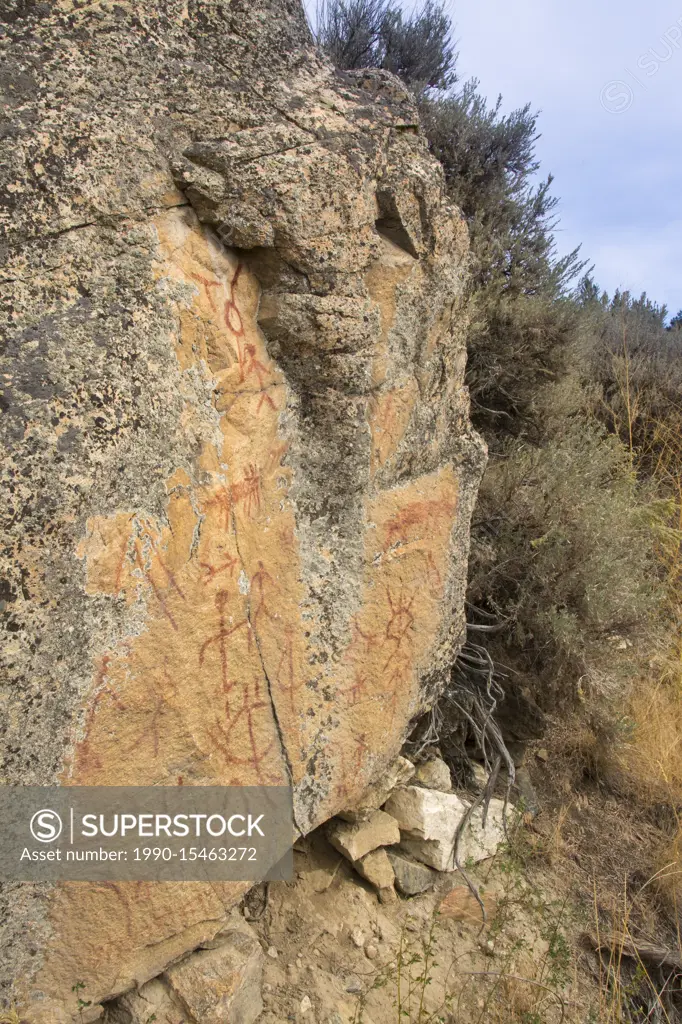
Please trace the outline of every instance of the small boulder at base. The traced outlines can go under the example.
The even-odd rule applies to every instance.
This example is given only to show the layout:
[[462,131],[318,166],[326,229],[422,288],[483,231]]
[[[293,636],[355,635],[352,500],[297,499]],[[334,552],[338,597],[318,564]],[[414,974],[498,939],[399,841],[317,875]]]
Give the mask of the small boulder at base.
[[[386,805],[386,809],[398,822],[402,836],[401,847],[417,859],[439,871],[455,871],[455,837],[461,822],[470,805],[456,794],[449,794],[414,786],[409,786],[393,794]],[[459,860],[463,865],[468,861],[477,862],[493,855],[504,838],[503,814],[504,808],[503,800],[491,799],[484,824],[481,807],[473,812],[461,835],[459,843]]]
[[442,792],[449,793],[452,791],[452,782],[449,768],[445,762],[440,758],[434,757],[424,762],[417,767],[414,778],[416,782],[427,788]]
[[255,934],[244,925],[223,932],[220,937],[221,942],[212,948],[198,951],[166,971],[165,977],[172,992],[189,1010],[191,1018],[206,1024],[222,1024],[229,1020],[231,1024],[253,1024],[263,1010],[261,991],[263,964],[263,953]]
[[386,851],[395,875],[395,883],[400,892],[407,896],[414,896],[433,888],[438,878],[437,873],[426,865],[412,858],[401,849],[390,849]]
[[405,757],[399,756],[389,767],[380,780],[370,785],[358,801],[357,807],[339,812],[338,817],[349,822],[356,822],[367,819],[373,810],[381,808],[395,788],[404,786],[415,776],[415,766]]
[[400,833],[398,823],[391,815],[379,809],[371,813],[367,819],[356,823],[349,823],[333,819],[328,828],[327,837],[332,846],[353,862],[358,861],[368,853],[380,846],[392,845],[400,842]]
[[370,852],[354,864],[356,871],[379,891],[393,886],[394,880],[394,872],[385,849],[382,847]]

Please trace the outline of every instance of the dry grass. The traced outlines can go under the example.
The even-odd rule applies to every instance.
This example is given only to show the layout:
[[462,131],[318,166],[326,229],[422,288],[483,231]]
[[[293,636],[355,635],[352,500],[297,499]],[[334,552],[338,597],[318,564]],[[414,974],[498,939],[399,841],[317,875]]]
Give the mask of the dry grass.
[[626,788],[645,808],[667,808],[667,820],[662,829],[668,836],[654,856],[654,863],[657,868],[651,884],[666,897],[674,919],[678,919],[678,911],[682,906],[682,662],[676,652],[676,660],[672,660],[658,679],[645,680],[636,687],[630,698],[629,715],[632,722],[631,734],[613,749],[613,753],[619,775]]
[[658,680],[646,681],[638,686],[631,696],[629,714],[633,724],[632,733],[616,752],[619,765],[639,791],[643,800],[650,803],[668,800],[675,807],[682,802],[682,669],[678,683]]
[[[638,1019],[668,1024],[681,1020],[680,970],[658,966],[646,953],[654,943],[682,962],[681,914],[682,910],[682,410],[672,407],[666,422],[654,419],[644,396],[633,389],[625,336],[619,422],[613,411],[613,420],[629,452],[634,471],[647,480],[652,498],[650,521],[655,534],[661,580],[665,581],[665,596],[660,609],[661,632],[651,645],[656,653],[624,699],[605,700],[607,716],[613,714],[613,734],[605,735],[585,716],[558,728],[550,745],[555,768],[554,791],[577,806],[581,791],[588,790],[596,805],[589,814],[578,813],[568,827],[568,842],[594,880],[592,932],[600,951],[596,960],[598,1003],[594,1017],[601,1024],[625,1024]],[[565,818],[563,805],[556,826],[558,838],[563,835]],[[602,801],[601,792],[620,796]]]
[[[666,581],[667,606],[661,609],[661,616],[670,626],[670,647],[656,663],[652,663],[650,675],[633,688],[629,702],[629,717],[632,723],[632,733],[613,750],[615,762],[629,789],[646,806],[661,804],[669,806],[676,823],[676,833],[659,853],[655,883],[671,900],[676,920],[678,907],[682,907],[682,685],[682,406],[669,404],[664,418],[653,412],[646,399],[632,384],[627,336],[623,326],[623,373],[617,377],[620,395],[620,408],[625,411],[625,422],[619,425],[619,434],[627,436],[633,467],[649,478],[668,507],[655,525],[661,576]],[[642,440],[636,448],[632,440],[635,434]]]
[[0,1010],[0,1024],[23,1024],[16,1010],[12,1009],[4,1010],[5,1011]]
[[678,930],[676,942],[663,946],[647,942],[632,924],[636,904],[649,886],[655,885],[657,879],[654,875],[633,899],[625,886],[622,895],[605,916],[597,893],[596,879],[594,883],[594,931],[588,942],[599,954],[599,1006],[597,1016],[599,1024],[628,1024],[635,1020],[653,1020],[667,1024],[676,1024],[679,1020],[680,979],[682,959],[682,941]]

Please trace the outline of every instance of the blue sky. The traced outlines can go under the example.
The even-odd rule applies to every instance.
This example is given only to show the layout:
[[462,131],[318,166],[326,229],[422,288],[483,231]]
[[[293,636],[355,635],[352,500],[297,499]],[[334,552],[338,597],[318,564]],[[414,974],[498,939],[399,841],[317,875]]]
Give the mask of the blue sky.
[[529,101],[541,111],[538,152],[544,170],[555,174],[554,193],[560,197],[558,244],[563,252],[582,242],[584,256],[595,264],[595,279],[605,289],[627,288],[638,294],[643,290],[674,313],[682,307],[682,0],[619,0],[572,0],[571,5],[549,0],[464,0],[449,3],[458,42],[460,76],[479,78],[481,91],[493,101],[501,92],[505,111]]
[[571,0],[571,4],[548,0],[446,0],[455,26],[461,79],[478,77],[481,90],[493,103],[501,92],[505,111],[529,102],[540,111],[538,152],[543,171],[555,174],[554,193],[560,197],[558,243],[561,252],[582,244],[584,257],[595,265],[595,280],[612,293],[619,286],[638,294],[645,289],[651,298],[677,312],[682,305],[682,0]]

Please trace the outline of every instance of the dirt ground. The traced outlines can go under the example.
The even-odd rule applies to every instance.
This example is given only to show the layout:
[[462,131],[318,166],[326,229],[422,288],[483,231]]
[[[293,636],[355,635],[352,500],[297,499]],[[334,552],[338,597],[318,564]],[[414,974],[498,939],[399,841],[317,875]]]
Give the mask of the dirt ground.
[[269,885],[266,905],[262,888],[251,893],[245,906],[266,950],[263,1024],[292,1021],[308,1024],[387,1024],[405,1021],[489,1021],[510,1018],[506,1010],[512,1003],[520,1016],[541,1010],[541,1020],[561,1020],[562,1000],[574,998],[570,964],[553,935],[554,910],[544,895],[540,901],[525,880],[502,859],[482,865],[474,872],[487,912],[487,923],[482,922],[480,909],[458,871],[444,876],[434,892],[381,905],[373,891],[319,833],[296,845],[294,880]]
[[[266,953],[263,1024],[289,1021],[304,1024],[427,1024],[438,1021],[448,1024],[533,1024],[624,1020],[615,1004],[626,995],[633,1005],[663,1021],[676,1019],[660,1008],[656,990],[665,982],[619,950],[599,956],[590,943],[590,936],[611,937],[625,917],[628,936],[675,949],[675,925],[648,879],[665,830],[601,778],[588,758],[556,740],[548,758],[546,750],[531,751],[527,762],[542,806],[538,818],[521,823],[508,847],[492,859],[467,870],[486,907],[486,922],[461,873],[442,874],[434,892],[381,904],[375,892],[327,842],[322,829],[296,844],[293,881],[257,887],[245,899],[244,914],[257,930]],[[646,990],[640,999],[643,970]]]

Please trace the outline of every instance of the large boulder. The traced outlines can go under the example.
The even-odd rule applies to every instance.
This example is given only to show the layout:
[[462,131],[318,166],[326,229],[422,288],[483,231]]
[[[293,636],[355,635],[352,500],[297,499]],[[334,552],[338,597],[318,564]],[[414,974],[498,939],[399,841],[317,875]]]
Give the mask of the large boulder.
[[[469,519],[485,454],[469,423],[462,304],[468,237],[462,216],[445,202],[441,170],[428,153],[413,102],[397,80],[381,72],[336,74],[313,50],[299,0],[151,0],[147,4],[10,1],[2,5],[4,114],[0,187],[4,267],[2,281],[3,566],[0,605],[4,623],[3,784],[136,785],[284,783],[294,787],[296,829],[303,833],[355,802],[395,759],[411,721],[432,701],[462,639]],[[5,886],[0,983],[35,1024],[66,1024],[74,1013],[73,983],[95,1005],[143,984],[220,931],[244,884],[132,883]]]

